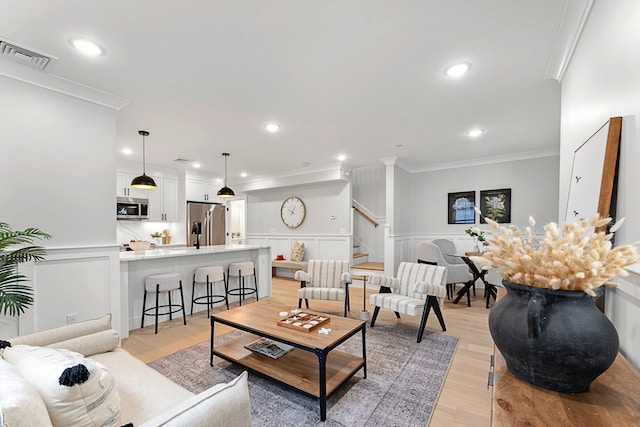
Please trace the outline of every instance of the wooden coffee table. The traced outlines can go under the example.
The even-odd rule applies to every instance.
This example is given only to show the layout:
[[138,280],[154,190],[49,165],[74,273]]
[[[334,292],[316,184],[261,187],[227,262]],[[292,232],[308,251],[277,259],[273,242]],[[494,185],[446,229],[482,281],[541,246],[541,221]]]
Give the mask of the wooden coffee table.
[[[305,332],[278,326],[279,313],[290,308],[274,304],[266,299],[240,307],[211,315],[211,350],[210,365],[213,366],[213,355],[241,365],[250,370],[319,399],[321,420],[326,421],[326,399],[341,385],[362,368],[365,379],[367,374],[366,365],[365,322],[337,316],[330,316],[330,322],[323,326],[333,331],[327,335],[318,334],[318,331]],[[261,336],[287,344],[296,348],[278,359],[273,359],[246,349],[244,345],[252,342]],[[219,345],[214,344],[214,323],[224,324],[245,332],[241,337]],[[334,349],[361,331],[362,341],[362,357]]]

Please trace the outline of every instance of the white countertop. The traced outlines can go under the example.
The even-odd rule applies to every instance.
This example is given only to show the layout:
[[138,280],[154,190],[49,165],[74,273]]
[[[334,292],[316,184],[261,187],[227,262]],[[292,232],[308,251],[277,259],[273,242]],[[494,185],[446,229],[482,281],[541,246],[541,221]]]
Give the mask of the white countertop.
[[233,244],[229,245],[202,246],[198,249],[191,247],[157,248],[152,250],[148,250],[143,253],[137,254],[132,251],[120,252],[120,261],[136,261],[148,259],[168,258],[175,257],[203,255],[228,252],[232,252],[252,250],[263,249],[268,249],[269,245],[248,245]]

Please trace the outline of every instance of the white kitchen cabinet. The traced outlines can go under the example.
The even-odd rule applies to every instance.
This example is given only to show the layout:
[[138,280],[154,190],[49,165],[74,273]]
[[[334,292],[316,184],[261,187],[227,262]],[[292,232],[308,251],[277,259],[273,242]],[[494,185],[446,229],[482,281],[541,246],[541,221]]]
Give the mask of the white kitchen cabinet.
[[118,171],[116,174],[116,195],[119,197],[148,198],[148,191],[143,189],[138,189],[130,187],[131,181],[140,174],[129,173],[129,172]]
[[218,185],[203,180],[191,178],[187,178],[185,192],[187,201],[196,201],[213,202],[217,201],[217,193],[220,188]]
[[149,207],[149,220],[156,221],[178,222],[178,183],[177,179],[171,178],[153,178],[159,188],[148,191]]

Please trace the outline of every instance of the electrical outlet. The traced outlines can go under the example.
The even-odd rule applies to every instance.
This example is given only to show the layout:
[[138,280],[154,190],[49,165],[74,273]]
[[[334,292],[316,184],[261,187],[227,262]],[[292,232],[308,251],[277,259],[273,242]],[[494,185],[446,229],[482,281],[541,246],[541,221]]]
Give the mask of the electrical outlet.
[[76,313],[70,313],[72,314],[67,314],[67,324],[69,324],[76,323],[78,320],[78,314]]

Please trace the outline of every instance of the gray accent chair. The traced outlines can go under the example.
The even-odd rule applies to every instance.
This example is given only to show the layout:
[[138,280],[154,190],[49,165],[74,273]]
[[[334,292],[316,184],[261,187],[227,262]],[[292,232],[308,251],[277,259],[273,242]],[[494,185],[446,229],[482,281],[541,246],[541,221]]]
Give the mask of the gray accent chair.
[[[432,262],[436,262],[438,266],[443,266],[447,268],[447,279],[446,290],[447,298],[453,298],[454,284],[467,284],[472,281],[473,277],[467,265],[459,258],[448,255],[457,252],[457,251],[452,241],[444,239],[437,239],[431,242],[424,242],[419,244],[417,248],[416,253],[418,260]],[[446,248],[444,252],[436,243],[436,240]],[[467,291],[468,306],[470,306],[470,293]]]

